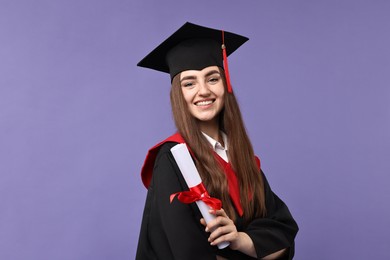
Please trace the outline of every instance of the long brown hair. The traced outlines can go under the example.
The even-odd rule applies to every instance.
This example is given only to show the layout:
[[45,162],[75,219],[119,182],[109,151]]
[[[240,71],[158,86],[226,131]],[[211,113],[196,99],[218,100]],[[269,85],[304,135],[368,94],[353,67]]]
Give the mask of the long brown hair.
[[[254,216],[259,217],[265,216],[266,212],[264,189],[264,181],[255,161],[254,152],[243,122],[241,113],[236,99],[233,93],[227,93],[226,82],[222,68],[220,70],[225,89],[224,102],[224,107],[220,113],[219,118],[220,129],[228,135],[229,155],[229,161],[237,176],[240,189],[240,199],[244,212],[244,218],[245,222],[250,221]],[[180,82],[180,73],[173,78],[171,91],[170,94],[173,116],[177,129],[191,149],[195,156],[196,165],[203,182],[211,196],[221,199],[224,209],[230,218],[236,219],[235,211],[229,196],[227,178],[220,165],[215,157],[209,144],[201,132],[197,119],[192,116],[184,99]]]

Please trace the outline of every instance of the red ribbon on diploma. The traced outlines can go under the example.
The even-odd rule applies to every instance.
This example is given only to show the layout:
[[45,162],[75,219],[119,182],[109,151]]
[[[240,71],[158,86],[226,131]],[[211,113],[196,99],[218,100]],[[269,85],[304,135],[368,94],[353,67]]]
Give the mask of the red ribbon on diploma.
[[170,200],[171,204],[172,202],[176,195],[177,195],[178,200],[183,203],[188,204],[201,200],[209,206],[214,210],[220,210],[222,206],[222,202],[218,199],[216,198],[212,198],[208,193],[206,189],[203,184],[204,183],[201,183],[196,186],[192,187],[191,187],[189,191],[178,192],[170,195]]

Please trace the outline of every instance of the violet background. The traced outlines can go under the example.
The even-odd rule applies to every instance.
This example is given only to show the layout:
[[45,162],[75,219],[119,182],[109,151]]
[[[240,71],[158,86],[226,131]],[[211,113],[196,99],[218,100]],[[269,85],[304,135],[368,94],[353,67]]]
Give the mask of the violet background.
[[261,157],[263,168],[275,192],[285,200],[300,226],[296,242],[296,259],[389,259],[390,179],[390,1],[383,0],[295,1],[192,1],[58,0],[14,1],[0,0],[0,260],[38,259],[43,260],[134,259],[146,191],[141,182],[139,172],[148,148],[174,132],[169,103],[169,77],[162,73],[136,67],[137,62],[186,21],[247,35],[251,40],[229,58],[232,81],[256,152]]

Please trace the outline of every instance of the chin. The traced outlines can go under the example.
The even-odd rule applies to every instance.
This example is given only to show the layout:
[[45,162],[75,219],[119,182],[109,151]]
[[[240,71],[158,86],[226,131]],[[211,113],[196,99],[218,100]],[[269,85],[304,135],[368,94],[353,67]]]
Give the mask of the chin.
[[196,117],[199,121],[206,122],[211,121],[216,117],[214,116],[198,116]]

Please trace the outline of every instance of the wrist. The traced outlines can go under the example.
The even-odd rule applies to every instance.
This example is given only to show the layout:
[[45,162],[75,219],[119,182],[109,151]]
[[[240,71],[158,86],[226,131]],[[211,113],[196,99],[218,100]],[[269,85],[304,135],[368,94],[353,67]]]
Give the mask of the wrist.
[[237,238],[230,246],[231,249],[239,251],[253,257],[257,257],[257,256],[252,239],[251,239],[247,233],[243,232],[238,232],[238,234]]

